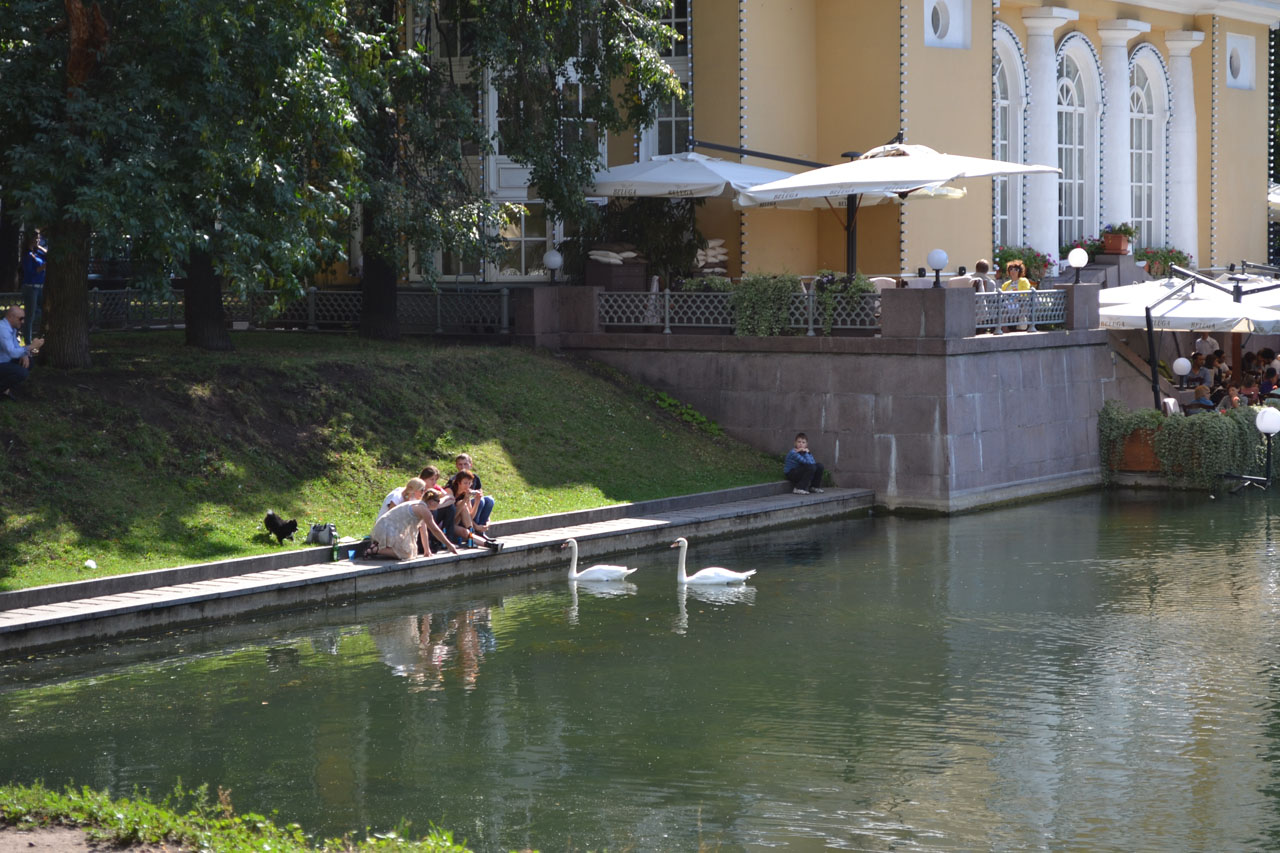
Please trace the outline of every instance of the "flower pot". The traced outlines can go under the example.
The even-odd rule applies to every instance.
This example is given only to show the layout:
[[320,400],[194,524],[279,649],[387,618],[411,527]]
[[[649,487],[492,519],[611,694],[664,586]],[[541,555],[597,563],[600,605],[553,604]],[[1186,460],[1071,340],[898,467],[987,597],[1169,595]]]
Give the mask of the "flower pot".
[[1138,429],[1128,435],[1125,440],[1121,459],[1116,470],[1130,472],[1160,472],[1161,468],[1155,453],[1153,442],[1155,430],[1151,429]]
[[1123,234],[1113,233],[1104,233],[1102,236],[1102,253],[1107,254],[1114,254],[1121,255],[1129,253],[1129,237]]

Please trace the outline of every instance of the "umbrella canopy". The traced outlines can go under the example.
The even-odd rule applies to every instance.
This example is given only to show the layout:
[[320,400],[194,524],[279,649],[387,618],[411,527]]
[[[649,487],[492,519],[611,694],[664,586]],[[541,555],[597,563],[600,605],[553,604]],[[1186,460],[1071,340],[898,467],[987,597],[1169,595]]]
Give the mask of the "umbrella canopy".
[[656,156],[649,160],[605,169],[595,173],[595,186],[587,191],[588,195],[619,197],[660,197],[667,198],[712,197],[732,195],[763,183],[767,183],[792,176],[788,172],[729,161],[692,152]]
[[815,199],[872,193],[911,193],[926,187],[964,178],[985,177],[997,175],[1060,172],[1056,167],[1014,163],[983,158],[945,154],[925,146],[894,143],[874,149],[849,162],[807,171],[742,191],[737,199],[742,207],[771,203],[782,203],[800,199]]
[[[745,206],[754,208],[804,209],[804,210],[829,208],[847,209],[850,197],[846,195],[831,197],[806,197],[774,202],[752,203]],[[954,200],[966,197],[968,191],[962,187],[954,187],[935,184],[919,188],[910,193],[910,198],[926,198]],[[881,192],[877,191],[859,194],[855,197],[860,198],[860,206],[892,202],[901,202],[905,200],[904,194],[897,192]],[[735,201],[735,206],[742,207],[743,193],[739,193]]]
[[1270,185],[1268,198],[1270,218],[1273,221],[1280,221],[1280,183]]
[[[1246,303],[1235,303],[1229,299],[1173,297],[1151,309],[1151,327],[1155,330],[1265,334],[1280,334],[1280,311]],[[1147,329],[1147,309],[1150,302],[1134,302],[1117,305],[1104,306],[1099,310],[1101,326],[1108,329]]]

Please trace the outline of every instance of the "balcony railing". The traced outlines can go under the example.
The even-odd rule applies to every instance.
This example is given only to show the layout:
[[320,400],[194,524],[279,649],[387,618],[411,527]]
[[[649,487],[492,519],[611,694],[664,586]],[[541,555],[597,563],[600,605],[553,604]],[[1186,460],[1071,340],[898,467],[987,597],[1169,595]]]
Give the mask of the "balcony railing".
[[1027,290],[1014,292],[976,293],[975,324],[977,329],[989,329],[1022,324],[1039,325],[1063,324],[1066,319],[1066,292],[1062,290]]
[[[602,326],[641,327],[662,326],[663,333],[670,333],[673,328],[729,329],[735,327],[730,294],[717,292],[623,292],[601,291],[597,299],[597,320]],[[880,294],[832,294],[831,329],[874,330],[879,329]],[[813,335],[825,328],[826,309],[821,298],[812,292],[791,295],[788,328],[804,329],[807,335]]]

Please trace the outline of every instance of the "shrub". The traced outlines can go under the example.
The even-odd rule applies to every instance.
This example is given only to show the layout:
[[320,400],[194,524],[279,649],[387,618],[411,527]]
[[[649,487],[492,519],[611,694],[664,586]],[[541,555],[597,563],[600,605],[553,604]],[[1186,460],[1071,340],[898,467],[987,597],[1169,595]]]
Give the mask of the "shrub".
[[834,317],[839,295],[861,295],[875,292],[875,287],[866,275],[859,273],[851,277],[847,274],[838,274],[829,270],[820,270],[813,282],[813,287],[824,336],[830,334],[834,324]]
[[1092,259],[1102,252],[1102,238],[1090,236],[1091,237],[1080,238],[1068,244],[1064,244],[1060,248],[1059,258],[1066,259],[1071,250],[1075,248],[1083,248],[1089,256]]
[[1174,486],[1199,489],[1212,489],[1225,473],[1258,473],[1261,469],[1265,454],[1265,443],[1254,425],[1258,408],[1252,407],[1187,416],[1182,414],[1167,416],[1153,409],[1128,410],[1117,401],[1108,401],[1098,415],[1099,444],[1104,481],[1109,483],[1122,458],[1125,441],[1135,430],[1154,429],[1153,447],[1164,477]]
[[784,275],[754,274],[743,277],[731,292],[731,303],[735,326],[735,334],[741,336],[774,336],[783,334],[789,326],[790,298],[792,294],[800,291],[800,281],[797,275]]

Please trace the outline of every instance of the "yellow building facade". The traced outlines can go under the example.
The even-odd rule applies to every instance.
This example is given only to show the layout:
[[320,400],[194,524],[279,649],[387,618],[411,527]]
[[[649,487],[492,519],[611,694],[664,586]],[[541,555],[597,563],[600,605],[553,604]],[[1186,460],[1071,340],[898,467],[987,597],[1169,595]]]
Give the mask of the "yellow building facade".
[[[859,215],[858,266],[866,273],[894,274],[919,268],[932,247],[946,250],[955,266],[991,256],[997,244],[1030,246],[1057,259],[1061,245],[1099,234],[1107,223],[1130,222],[1139,226],[1138,245],[1179,247],[1201,268],[1266,258],[1268,158],[1273,81],[1269,79],[1269,31],[1280,19],[1280,2],[1215,2],[1073,0],[1055,6],[1012,0],[688,0],[692,139],[828,163],[887,142],[901,132],[906,141],[952,153],[1058,166],[1063,175],[964,181],[967,196],[959,200],[915,199],[863,208]],[[728,201],[709,201],[701,223],[704,232],[737,247],[730,272],[812,272],[845,267],[844,211],[735,210]],[[787,169],[767,160],[747,158],[747,162]]]
[[[951,269],[991,256],[999,245],[1028,246],[1059,260],[1062,245],[1099,234],[1108,223],[1130,222],[1140,227],[1136,245],[1181,248],[1200,269],[1267,258],[1269,147],[1276,81],[1270,79],[1270,29],[1280,23],[1280,0],[1060,0],[1055,6],[1029,0],[674,0],[666,21],[685,37],[669,45],[668,60],[690,93],[690,104],[671,103],[655,126],[639,135],[609,138],[601,154],[609,166],[687,150],[733,159],[740,156],[696,145],[703,142],[829,164],[901,137],[949,153],[1060,167],[1063,174],[968,180],[963,199],[912,198],[862,207],[858,215],[858,267],[864,273],[895,275],[921,268],[934,247],[948,252]],[[845,210],[737,209],[729,199],[712,199],[697,213],[704,236],[723,239],[729,251],[728,274],[845,270]],[[445,254],[413,262],[434,263],[442,281],[534,284],[551,280],[541,256],[566,236],[527,189],[528,173],[497,152],[474,163],[488,196],[526,204],[526,215],[502,231],[512,249],[504,263],[463,266]],[[743,162],[791,171],[804,168],[744,155]],[[489,97],[483,109],[496,129],[496,99]]]

